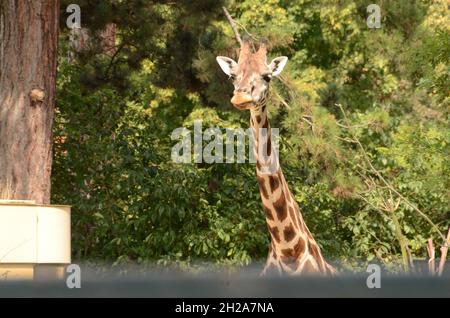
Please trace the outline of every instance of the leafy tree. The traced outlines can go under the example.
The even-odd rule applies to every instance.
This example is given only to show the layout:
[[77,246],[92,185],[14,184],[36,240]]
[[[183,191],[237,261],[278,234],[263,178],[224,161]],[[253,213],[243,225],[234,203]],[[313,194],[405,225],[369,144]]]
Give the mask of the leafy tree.
[[[212,1],[105,1],[100,4],[80,2],[83,12],[91,12],[85,20],[95,43],[95,30],[101,30],[109,22],[117,25],[116,53],[112,58],[93,47],[78,55],[74,63],[67,63],[68,37],[64,32],[61,36],[55,141],[56,148],[53,184],[55,201],[74,204],[73,227],[76,258],[129,262],[193,265],[199,259],[222,264],[246,264],[266,257],[268,239],[252,164],[176,164],[170,161],[170,151],[175,142],[170,137],[173,128],[184,127],[191,130],[194,120],[203,119],[203,127],[247,127],[249,115],[232,109],[228,102],[232,87],[223,76],[215,61],[215,55],[235,55],[235,39],[219,8],[223,3]],[[448,207],[449,170],[448,79],[449,17],[444,0],[382,1],[382,28],[367,29],[366,20],[368,0],[318,1],[245,0],[226,3],[241,31],[255,38],[268,37],[272,55],[287,55],[290,60],[282,77],[272,83],[270,114],[272,126],[281,128],[281,164],[308,225],[328,257],[342,260],[344,267],[357,268],[354,260],[371,261],[375,258],[390,267],[402,263],[407,269],[410,258],[426,257],[426,239],[431,236],[438,241],[450,225]]]

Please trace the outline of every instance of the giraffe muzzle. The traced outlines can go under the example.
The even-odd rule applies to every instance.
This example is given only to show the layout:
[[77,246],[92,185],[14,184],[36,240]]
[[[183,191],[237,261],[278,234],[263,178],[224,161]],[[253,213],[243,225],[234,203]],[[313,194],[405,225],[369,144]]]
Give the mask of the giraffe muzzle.
[[248,109],[253,103],[253,99],[251,95],[244,93],[240,92],[236,92],[238,93],[235,93],[231,100],[231,102],[233,105],[235,107],[241,110]]

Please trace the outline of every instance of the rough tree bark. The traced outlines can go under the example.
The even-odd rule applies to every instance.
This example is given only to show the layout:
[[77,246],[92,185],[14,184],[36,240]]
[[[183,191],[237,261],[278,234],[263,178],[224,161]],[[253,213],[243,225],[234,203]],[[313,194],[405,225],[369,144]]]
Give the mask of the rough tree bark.
[[[89,29],[84,27],[82,28],[73,28],[70,33],[70,40],[71,46],[74,52],[81,52],[85,50],[96,49],[97,52],[103,53],[109,56],[113,56],[115,52],[116,47],[115,43],[116,39],[116,24],[112,23],[108,23],[103,30],[98,32],[94,38],[90,37]],[[75,58],[71,55],[70,60],[72,60]],[[92,44],[96,44],[95,48]]]
[[58,32],[59,0],[22,1],[12,0],[0,0],[0,199],[27,199],[46,204],[50,203],[52,152],[52,132],[54,113],[56,68],[57,64],[57,40]]

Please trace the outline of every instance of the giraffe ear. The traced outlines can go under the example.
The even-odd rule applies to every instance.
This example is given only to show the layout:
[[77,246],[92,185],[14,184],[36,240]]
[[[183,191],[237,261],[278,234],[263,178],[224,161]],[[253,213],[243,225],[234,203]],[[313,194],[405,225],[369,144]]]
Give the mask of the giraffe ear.
[[277,57],[273,59],[269,65],[269,69],[271,70],[272,74],[272,76],[276,76],[279,75],[285,66],[288,60],[289,59],[285,56],[280,56],[282,57]]
[[237,64],[233,59],[226,57],[222,56],[218,56],[217,55],[216,60],[223,71],[223,72],[229,76],[231,75],[232,71],[232,70]]

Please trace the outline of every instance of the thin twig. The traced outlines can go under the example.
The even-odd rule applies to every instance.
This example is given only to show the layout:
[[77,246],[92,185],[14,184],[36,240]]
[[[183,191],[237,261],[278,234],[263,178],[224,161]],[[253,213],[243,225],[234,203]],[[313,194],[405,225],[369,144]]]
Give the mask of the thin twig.
[[244,25],[239,22],[235,20],[234,20],[237,25],[241,27],[248,36],[255,40],[258,40],[258,38],[256,37],[248,31]]
[[275,94],[277,97],[286,108],[291,109],[291,107],[289,105],[283,98],[276,90],[274,90]]
[[306,122],[307,124],[311,126],[311,128],[314,126],[312,122],[307,119],[303,116],[302,115],[301,120],[302,120]]
[[225,7],[222,7],[222,11],[223,10],[226,17],[234,33],[236,39],[239,44],[242,45],[242,40],[237,29],[236,24],[236,23],[231,16],[228,11]]
[[105,72],[107,78],[109,75],[109,73],[114,64],[115,60],[115,59],[121,50],[125,47],[126,43],[124,40],[117,48],[117,49],[111,57],[110,61],[107,68]]
[[344,138],[337,136],[336,138],[345,142],[352,143],[357,143],[353,140],[348,138]]
[[415,266],[414,267],[414,262],[412,254],[410,249],[408,245],[406,244],[405,246],[407,253],[409,261],[409,267],[414,270]]

